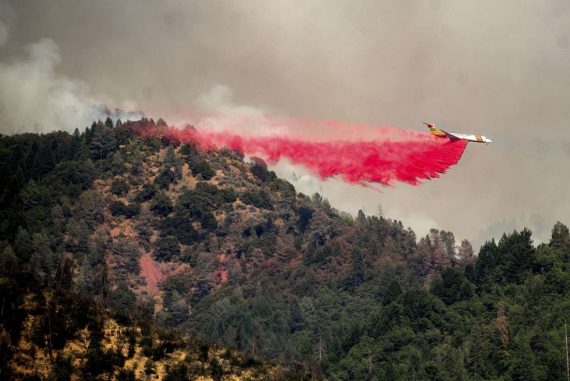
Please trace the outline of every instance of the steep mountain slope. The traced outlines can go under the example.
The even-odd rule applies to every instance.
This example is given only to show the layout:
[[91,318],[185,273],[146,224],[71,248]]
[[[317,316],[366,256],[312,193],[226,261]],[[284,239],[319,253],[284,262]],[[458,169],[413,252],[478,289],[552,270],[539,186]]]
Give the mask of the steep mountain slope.
[[[3,302],[9,303],[2,313],[18,315],[5,320],[1,327],[0,349],[2,354],[1,379],[52,380],[88,380],[105,379],[128,380],[142,379],[149,380],[229,379],[274,380],[299,377],[284,368],[261,363],[233,349],[211,347],[206,343],[187,336],[181,337],[180,332],[156,329],[151,320],[147,320],[114,314],[89,298],[84,298],[60,288],[55,288],[25,282],[33,280],[33,275],[21,272],[11,275],[13,282],[2,282]],[[2,281],[6,280],[6,274],[2,274]],[[21,297],[18,303],[13,302]]]
[[[139,135],[140,130],[165,127],[165,122],[145,120],[114,125],[110,120],[93,124],[85,133],[1,137],[0,172],[6,181],[0,192],[2,249],[0,259],[2,301],[0,350],[7,354],[1,365],[3,374],[48,376],[61,366],[70,374],[94,377],[144,377],[145,365],[160,379],[175,371],[190,377],[283,379],[308,378],[348,379],[507,379],[529,374],[531,379],[557,379],[564,375],[564,350],[561,332],[568,302],[570,241],[567,227],[556,224],[551,243],[534,248],[529,230],[506,235],[498,242],[485,243],[477,259],[468,241],[456,245],[453,233],[435,230],[420,240],[400,222],[361,213],[355,218],[334,209],[318,194],[310,197],[297,193],[292,185],[274,175],[259,158],[245,159],[242,153],[224,149],[203,151],[198,145]],[[62,338],[56,350],[51,325],[55,320],[70,322],[57,329]],[[200,350],[201,342],[227,349]],[[93,369],[90,359],[108,353]],[[73,311],[79,308],[90,312],[87,317]],[[38,353],[42,367],[33,366]],[[90,374],[91,369],[105,370],[99,375]]]

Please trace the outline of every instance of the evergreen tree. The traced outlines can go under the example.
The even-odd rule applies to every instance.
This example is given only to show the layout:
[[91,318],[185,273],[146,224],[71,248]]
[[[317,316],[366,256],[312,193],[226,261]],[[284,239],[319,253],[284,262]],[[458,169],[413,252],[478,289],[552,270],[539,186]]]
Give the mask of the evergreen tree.
[[103,159],[107,157],[111,153],[115,150],[117,146],[115,137],[112,129],[106,126],[102,125],[97,125],[94,132],[90,142],[89,147],[91,154],[94,159]]
[[104,123],[106,125],[104,126],[110,129],[113,129],[114,125],[114,124],[111,118],[109,117],[107,117]]
[[18,265],[16,256],[11,246],[9,245],[4,248],[4,249],[0,251],[0,277],[7,277],[13,275],[16,270]]
[[560,222],[558,222],[553,226],[551,238],[549,245],[554,248],[559,248],[557,249],[568,247],[570,244],[570,233],[568,227]]

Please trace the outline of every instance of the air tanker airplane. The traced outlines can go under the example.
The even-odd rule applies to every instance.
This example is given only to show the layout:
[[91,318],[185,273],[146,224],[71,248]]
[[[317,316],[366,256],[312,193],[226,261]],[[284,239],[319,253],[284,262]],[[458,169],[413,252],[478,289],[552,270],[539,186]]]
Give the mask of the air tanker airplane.
[[446,137],[453,141],[454,140],[464,140],[472,142],[483,143],[487,144],[492,142],[492,140],[484,136],[480,135],[473,135],[449,132],[436,128],[434,124],[427,123],[423,122],[429,129],[432,135],[439,137]]

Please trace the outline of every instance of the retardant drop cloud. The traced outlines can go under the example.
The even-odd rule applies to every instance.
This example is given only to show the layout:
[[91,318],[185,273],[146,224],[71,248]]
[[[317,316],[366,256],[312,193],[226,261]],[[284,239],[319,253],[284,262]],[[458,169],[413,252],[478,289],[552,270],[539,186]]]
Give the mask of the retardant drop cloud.
[[[181,128],[146,129],[138,132],[145,136],[159,136],[181,142],[198,142],[202,148],[225,147],[241,151],[246,154],[259,156],[273,163],[286,158],[294,164],[303,166],[324,179],[338,177],[348,183],[392,185],[395,181],[416,185],[427,179],[437,178],[460,160],[467,144],[465,141],[454,141],[433,137],[428,134],[402,130],[392,127],[377,128],[377,137],[371,141],[355,140],[323,140],[305,139],[288,136],[249,136],[245,134],[238,134],[233,131],[209,131],[191,127]],[[338,130],[345,134],[352,129],[361,130],[363,126],[336,123]],[[280,121],[282,126],[287,121]]]

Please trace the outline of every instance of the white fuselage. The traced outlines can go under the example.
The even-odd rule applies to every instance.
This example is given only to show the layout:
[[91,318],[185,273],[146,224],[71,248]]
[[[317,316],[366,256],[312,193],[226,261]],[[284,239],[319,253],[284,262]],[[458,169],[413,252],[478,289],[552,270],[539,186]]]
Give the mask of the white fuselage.
[[456,138],[473,142],[484,143],[490,143],[493,141],[492,140],[486,137],[481,135],[465,134],[449,132],[450,133],[446,133],[451,136]]

